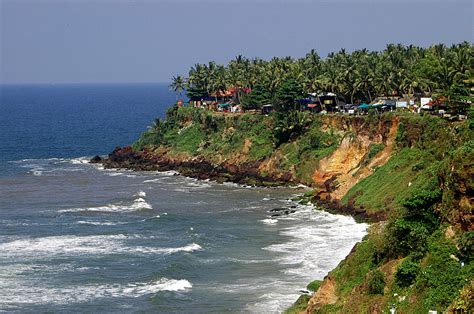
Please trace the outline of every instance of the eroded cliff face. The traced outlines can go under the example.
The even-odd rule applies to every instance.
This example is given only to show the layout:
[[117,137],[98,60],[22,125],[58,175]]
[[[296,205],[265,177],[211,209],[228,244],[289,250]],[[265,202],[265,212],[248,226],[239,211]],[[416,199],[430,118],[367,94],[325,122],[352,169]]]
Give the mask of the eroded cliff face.
[[[339,211],[364,215],[364,210],[352,208],[351,204],[342,206],[339,201],[355,184],[372,173],[374,169],[386,163],[393,151],[398,122],[398,117],[375,118],[371,120],[366,117],[352,117],[335,115],[319,117],[317,126],[311,126],[285,145],[271,149],[270,153],[259,159],[252,158],[252,152],[259,148],[261,138],[247,134],[238,129],[238,122],[227,119],[220,128],[202,138],[194,154],[168,145],[148,146],[139,150],[129,147],[117,148],[103,162],[106,167],[120,167],[138,170],[175,170],[185,175],[202,179],[212,179],[220,182],[231,181],[243,184],[271,186],[285,184],[305,184],[315,188],[315,199]],[[303,152],[299,151],[311,138],[307,135],[314,131],[319,136],[326,136],[331,144],[329,148],[325,147],[321,154],[311,155],[311,148]],[[232,151],[225,150],[221,153],[206,151],[205,147],[211,147],[220,141],[224,141],[234,136],[242,137],[239,145],[234,146]],[[186,119],[178,129],[175,137],[185,136],[185,132],[197,126],[192,120]],[[378,145],[379,150],[375,151],[371,150],[373,145]],[[198,129],[204,129],[206,125],[199,125]],[[272,137],[265,139],[272,142]],[[271,123],[266,128],[272,128]]]
[[[356,184],[364,178],[370,175],[375,168],[381,166],[387,162],[393,152],[398,123],[398,119],[395,116],[392,120],[381,122],[376,129],[372,129],[370,133],[364,128],[364,120],[356,119],[349,124],[342,124],[342,130],[345,134],[340,144],[333,154],[320,160],[319,164],[312,176],[315,186],[319,188],[317,195],[318,198],[327,200],[334,199],[339,200]],[[377,144],[385,146],[376,155],[368,159],[369,149],[372,144]],[[327,125],[332,125],[338,122],[336,119],[327,119]]]
[[[472,297],[474,290],[472,254],[474,223],[473,209],[474,197],[474,135],[468,123],[450,123],[432,118],[428,119],[416,118],[396,122],[387,134],[386,146],[370,163],[374,169],[380,160],[381,175],[373,176],[364,172],[358,182],[365,178],[372,183],[378,183],[382,190],[390,180],[382,175],[391,173],[398,178],[409,178],[409,185],[404,185],[403,180],[393,181],[403,185],[397,191],[404,195],[400,202],[402,209],[391,211],[391,218],[387,221],[371,225],[368,236],[352,250],[350,254],[325,278],[318,291],[313,294],[304,313],[385,313],[393,305],[399,313],[427,312],[429,308],[448,313],[466,313],[472,311],[474,305]],[[398,273],[412,272],[410,282],[405,284],[396,277]],[[330,197],[336,197],[339,186],[345,186],[334,184],[335,188],[326,194]],[[346,155],[350,158],[358,158],[347,144]],[[410,241],[411,249],[400,250],[403,241]],[[327,166],[326,170],[338,169],[334,173],[342,173],[341,168]],[[374,281],[379,284],[381,290],[374,291]],[[346,173],[350,173],[353,165],[348,163]],[[363,188],[373,188],[372,184],[363,184]],[[337,154],[328,157],[329,163],[335,158]],[[374,273],[381,278],[378,282],[374,280]],[[346,177],[342,174],[336,179],[342,181]],[[339,159],[344,160],[346,154],[342,153]],[[317,174],[328,174],[318,169]],[[352,172],[357,177],[357,171]]]

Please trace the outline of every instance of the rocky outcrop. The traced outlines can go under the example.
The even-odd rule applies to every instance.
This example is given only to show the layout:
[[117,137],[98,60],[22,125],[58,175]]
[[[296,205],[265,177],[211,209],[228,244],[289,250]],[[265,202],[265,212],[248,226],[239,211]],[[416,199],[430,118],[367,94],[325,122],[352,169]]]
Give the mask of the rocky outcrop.
[[323,208],[328,211],[332,213],[338,214],[349,215],[353,217],[358,221],[373,222],[385,221],[388,217],[388,212],[382,211],[375,212],[367,211],[364,207],[360,206],[355,206],[352,201],[346,205],[340,202],[340,200],[334,199],[321,199],[318,193],[312,200],[319,208]]
[[[258,171],[259,165],[258,161],[236,164],[226,161],[216,164],[201,157],[191,157],[187,156],[171,155],[165,150],[147,150],[135,151],[132,147],[128,146],[123,148],[118,147],[105,159],[102,162],[105,168],[124,168],[139,171],[168,171],[172,170],[177,171],[183,175],[203,180],[209,179],[219,182],[233,182],[241,184],[246,184],[264,186],[275,186],[296,183],[290,172],[275,174],[263,175]],[[97,162],[95,157],[91,162]]]

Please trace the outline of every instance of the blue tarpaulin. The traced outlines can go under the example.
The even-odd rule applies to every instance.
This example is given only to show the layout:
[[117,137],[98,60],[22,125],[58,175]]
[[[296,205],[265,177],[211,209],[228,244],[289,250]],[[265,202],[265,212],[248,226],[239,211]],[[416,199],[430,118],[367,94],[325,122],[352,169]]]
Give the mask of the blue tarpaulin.
[[358,106],[359,109],[366,109],[370,107],[371,107],[371,105],[364,103]]

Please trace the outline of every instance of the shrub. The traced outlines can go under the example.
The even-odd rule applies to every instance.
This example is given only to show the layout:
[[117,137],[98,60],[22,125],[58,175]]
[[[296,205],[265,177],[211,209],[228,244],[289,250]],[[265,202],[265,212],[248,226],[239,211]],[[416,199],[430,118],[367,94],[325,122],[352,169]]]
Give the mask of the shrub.
[[454,257],[457,251],[456,247],[452,240],[445,237],[443,228],[441,228],[434,233],[429,242],[429,252],[423,262],[423,270],[420,274],[417,280],[416,287],[417,291],[423,291],[423,302],[426,308],[433,308],[446,309],[459,294],[463,287],[470,284],[468,283],[472,281],[473,267],[472,263],[466,263],[463,267]]
[[420,270],[420,268],[419,264],[410,260],[407,259],[402,262],[402,264],[398,267],[397,271],[395,275],[395,281],[399,287],[407,287],[414,283],[418,274]]
[[425,161],[421,161],[412,166],[412,171],[419,171],[425,169]]
[[367,157],[368,160],[370,160],[374,157],[385,148],[385,145],[381,144],[370,144],[369,147],[369,151]]
[[427,239],[429,235],[429,232],[422,222],[416,221],[411,221],[404,218],[399,218],[389,224],[387,229],[388,233],[387,236],[388,240],[386,244],[386,249],[389,256],[396,257],[401,255],[405,256],[413,251],[425,251]]
[[368,282],[368,290],[369,294],[383,294],[385,285],[385,278],[384,273],[379,270],[375,270],[370,274]]
[[306,288],[309,290],[314,292],[318,290],[322,283],[322,281],[320,280],[316,280],[312,281],[312,282],[308,284]]
[[395,140],[397,145],[400,147],[404,147],[408,145],[408,144],[405,125],[402,123],[400,123],[398,127],[396,136]]
[[301,295],[293,305],[283,313],[287,314],[299,313],[305,310],[311,297],[308,295],[304,295]]
[[473,259],[474,247],[474,231],[470,231],[462,234],[462,235],[458,241],[459,253],[460,256],[463,261],[467,263],[471,261]]

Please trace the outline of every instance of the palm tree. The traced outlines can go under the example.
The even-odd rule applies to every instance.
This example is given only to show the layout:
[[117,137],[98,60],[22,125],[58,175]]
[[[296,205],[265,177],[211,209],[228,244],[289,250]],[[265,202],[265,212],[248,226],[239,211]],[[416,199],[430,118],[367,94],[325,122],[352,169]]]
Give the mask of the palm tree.
[[[426,49],[411,45],[389,44],[382,52],[370,52],[364,48],[350,53],[343,49],[337,52],[329,53],[325,59],[321,59],[313,49],[302,58],[294,59],[290,57],[276,58],[267,61],[259,58],[248,59],[240,55],[229,62],[227,66],[219,65],[212,61],[206,64],[197,64],[190,69],[187,81],[183,79],[188,91],[192,89],[203,95],[213,92],[219,93],[231,86],[239,88],[257,86],[266,90],[272,99],[283,82],[294,81],[305,92],[329,91],[344,96],[354,103],[360,101],[371,101],[376,97],[437,91],[441,92],[448,91],[455,84],[466,84],[473,75],[474,48],[472,44],[466,42],[449,47],[439,44]],[[176,86],[172,84],[173,91],[181,91]],[[177,77],[173,77],[173,82],[178,81]],[[238,94],[239,99],[243,96]]]
[[182,92],[185,88],[186,84],[186,82],[183,76],[179,75],[175,76],[173,76],[172,81],[172,82],[169,86],[170,89],[176,93],[176,100],[178,100],[178,94],[181,98],[182,94]]

